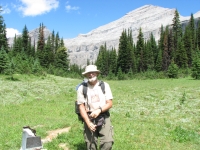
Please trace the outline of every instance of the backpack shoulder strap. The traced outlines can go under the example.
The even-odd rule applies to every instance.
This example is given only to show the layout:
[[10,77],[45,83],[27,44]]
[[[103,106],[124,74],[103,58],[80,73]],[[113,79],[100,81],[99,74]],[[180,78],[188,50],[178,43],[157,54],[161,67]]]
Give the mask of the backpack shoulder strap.
[[103,81],[99,81],[99,85],[101,88],[104,95],[105,93],[105,85]]
[[85,99],[87,96],[87,83],[86,82],[82,82],[83,88],[83,93]]
[[[83,94],[85,99],[87,96],[87,87],[88,87],[87,83],[83,82],[82,81],[83,89]],[[99,81],[99,86],[100,86],[103,93],[104,95],[105,93],[105,85],[103,81]]]

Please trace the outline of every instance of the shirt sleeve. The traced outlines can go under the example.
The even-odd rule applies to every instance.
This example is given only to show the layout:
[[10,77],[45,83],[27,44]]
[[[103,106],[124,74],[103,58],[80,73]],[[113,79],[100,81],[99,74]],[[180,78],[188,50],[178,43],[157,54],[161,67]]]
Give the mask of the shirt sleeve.
[[108,83],[104,82],[105,86],[105,99],[108,100],[112,100],[113,98],[113,97],[110,87]]
[[82,104],[86,102],[86,101],[83,94],[83,85],[79,86],[79,87],[77,91],[77,102],[78,104]]

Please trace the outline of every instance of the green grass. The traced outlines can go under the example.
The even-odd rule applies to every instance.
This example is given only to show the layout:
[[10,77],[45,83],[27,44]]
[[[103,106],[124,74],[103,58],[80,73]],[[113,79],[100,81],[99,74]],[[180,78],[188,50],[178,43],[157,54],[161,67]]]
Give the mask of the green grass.
[[[110,85],[114,97],[113,102],[113,107],[110,111],[115,134],[114,135],[115,143],[112,150],[124,150],[135,149],[150,150],[154,149],[161,150],[198,150],[200,146],[200,81],[189,78],[183,78],[181,79],[169,79],[147,80],[111,81],[107,81]],[[58,143],[67,143],[71,150],[84,150],[84,143],[82,133],[83,132],[82,123],[78,121],[76,114],[74,112],[74,102],[76,98],[75,86],[81,81],[77,79],[72,79],[49,75],[45,77],[40,77],[24,75],[14,75],[14,81],[9,80],[8,76],[0,76],[0,113],[1,117],[0,120],[1,124],[0,129],[0,149],[11,150],[18,150],[21,145],[22,127],[28,125],[36,129],[37,135],[43,138],[47,135],[47,131],[71,126],[70,133],[61,134],[51,142],[43,145],[47,150],[58,150]]]

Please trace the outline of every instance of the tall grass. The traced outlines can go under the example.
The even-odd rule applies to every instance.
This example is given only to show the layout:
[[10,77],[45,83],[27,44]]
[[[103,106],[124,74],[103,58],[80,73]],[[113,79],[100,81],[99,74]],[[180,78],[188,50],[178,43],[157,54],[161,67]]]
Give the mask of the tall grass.
[[[169,79],[147,80],[135,80],[113,81],[107,81],[110,85],[114,97],[113,102],[113,107],[110,111],[115,134],[114,135],[115,142],[113,148],[115,150],[141,149],[148,150],[156,149],[169,150],[185,150],[187,149],[198,150],[200,146],[200,81],[193,80],[189,78],[183,78],[181,79]],[[43,145],[47,150],[59,150],[58,143],[66,143],[70,149],[84,150],[84,143],[82,133],[83,132],[82,123],[78,121],[76,114],[74,112],[74,102],[76,97],[75,87],[81,80],[48,75],[45,77],[40,77],[21,75],[14,75],[14,81],[9,80],[6,76],[0,76],[0,113],[1,117],[0,120],[1,124],[0,129],[0,149],[11,150],[18,150],[21,145],[22,127],[28,125],[36,129],[37,135],[43,138],[47,135],[47,131],[71,126],[71,130],[67,133],[61,134],[51,142]]]

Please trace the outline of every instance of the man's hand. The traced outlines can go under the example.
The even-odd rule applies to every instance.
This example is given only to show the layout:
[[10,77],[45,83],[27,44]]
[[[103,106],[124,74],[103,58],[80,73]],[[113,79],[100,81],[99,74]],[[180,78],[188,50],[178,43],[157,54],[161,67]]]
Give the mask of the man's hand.
[[92,131],[95,132],[96,130],[97,125],[96,125],[91,122],[88,124],[87,123],[88,128]]
[[101,109],[97,109],[93,111],[89,116],[89,117],[94,118],[98,117],[101,112]]

